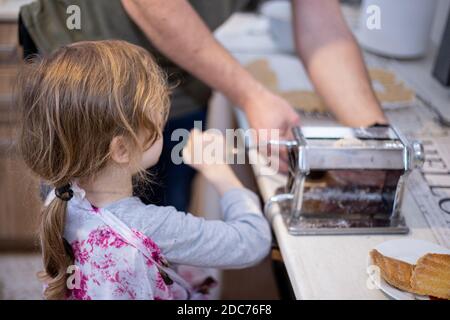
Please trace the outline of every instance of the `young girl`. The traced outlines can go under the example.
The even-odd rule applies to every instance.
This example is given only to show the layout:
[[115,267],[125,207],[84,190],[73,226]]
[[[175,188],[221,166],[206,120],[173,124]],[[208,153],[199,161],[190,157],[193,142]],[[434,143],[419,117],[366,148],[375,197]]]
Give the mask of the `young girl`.
[[[48,299],[181,299],[200,298],[208,282],[199,282],[194,286],[191,279],[181,277],[174,265],[187,265],[200,267],[237,268],[255,264],[268,254],[271,240],[270,229],[260,210],[257,196],[243,187],[228,166],[219,162],[213,165],[199,164],[193,165],[219,190],[224,221],[210,221],[177,211],[172,207],[145,205],[136,197],[132,197],[132,178],[141,174],[157,162],[162,148],[162,132],[168,113],[168,90],[162,73],[149,54],[142,48],[120,41],[79,42],[65,47],[42,60],[29,63],[19,79],[18,103],[22,111],[22,126],[19,146],[26,163],[37,175],[55,188],[48,198],[42,214],[39,233],[42,247],[44,270],[40,275],[45,284],[44,296]],[[205,140],[201,132],[194,132],[183,157],[191,159],[193,146]]]

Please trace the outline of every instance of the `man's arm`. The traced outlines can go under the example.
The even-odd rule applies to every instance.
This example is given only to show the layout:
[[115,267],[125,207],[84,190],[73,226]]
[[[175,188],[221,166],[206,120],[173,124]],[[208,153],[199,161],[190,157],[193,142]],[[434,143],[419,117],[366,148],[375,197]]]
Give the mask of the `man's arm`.
[[293,0],[295,39],[297,51],[307,70],[310,78],[317,91],[340,122],[350,126],[365,126],[377,123],[386,123],[387,121],[373,92],[360,50],[351,33],[341,13],[339,1],[335,0]]
[[256,129],[264,128],[269,129],[273,128],[281,129],[283,133],[288,133],[291,126],[298,123],[299,117],[290,105],[282,98],[272,93],[250,75],[215,39],[210,31],[187,1],[183,0],[122,0],[123,5],[128,14],[147,36],[154,46],[175,63],[206,83],[213,88],[222,92],[235,104],[244,110],[251,126]]

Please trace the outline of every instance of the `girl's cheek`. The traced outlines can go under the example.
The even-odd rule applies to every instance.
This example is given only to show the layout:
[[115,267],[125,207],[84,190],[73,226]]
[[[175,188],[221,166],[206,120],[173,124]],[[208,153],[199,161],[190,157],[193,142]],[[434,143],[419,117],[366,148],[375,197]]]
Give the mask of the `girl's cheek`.
[[161,154],[163,145],[162,140],[163,139],[158,139],[152,146],[143,152],[142,159],[142,166],[146,169],[156,164],[158,161]]

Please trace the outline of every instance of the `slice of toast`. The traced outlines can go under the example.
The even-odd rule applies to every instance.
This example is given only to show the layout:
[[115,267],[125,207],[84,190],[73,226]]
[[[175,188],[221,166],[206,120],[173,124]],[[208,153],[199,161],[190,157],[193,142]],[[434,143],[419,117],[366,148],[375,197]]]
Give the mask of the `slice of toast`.
[[432,296],[444,299],[450,299],[450,255],[444,254],[426,254],[418,260],[411,277],[411,286],[414,291],[419,294]]
[[413,292],[410,281],[415,266],[402,261],[382,255],[380,252],[374,249],[370,253],[372,263],[380,268],[381,277],[388,283],[393,286],[405,291]]

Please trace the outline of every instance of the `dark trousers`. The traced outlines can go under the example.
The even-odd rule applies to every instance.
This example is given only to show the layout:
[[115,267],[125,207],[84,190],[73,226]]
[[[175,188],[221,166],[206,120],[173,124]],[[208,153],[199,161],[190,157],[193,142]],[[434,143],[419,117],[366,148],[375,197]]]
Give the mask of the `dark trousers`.
[[[181,211],[187,211],[190,198],[192,180],[196,171],[184,164],[177,165],[172,162],[171,157],[171,150],[179,141],[171,141],[171,135],[174,130],[180,128],[190,130],[194,127],[194,121],[202,121],[204,126],[206,115],[206,110],[200,111],[181,116],[174,119],[169,119],[164,131],[164,144],[162,153],[158,163],[154,167],[149,170],[152,174],[154,180],[152,183],[138,184],[135,188],[134,193],[141,198],[144,203],[166,206],[170,205]],[[19,15],[19,42],[23,48],[23,58],[27,59],[38,53],[37,47],[31,37]],[[49,186],[41,186],[43,197],[45,198],[49,191]]]
[[171,154],[173,147],[180,141],[171,141],[172,132],[177,129],[182,129],[191,130],[194,126],[194,121],[202,121],[203,126],[205,125],[206,111],[202,110],[169,120],[165,127],[163,139],[164,143],[162,154],[157,164],[149,170],[156,179],[155,183],[147,183],[143,186],[138,186],[135,190],[135,194],[139,196],[144,203],[165,206],[174,206],[177,210],[186,211],[188,208],[191,192],[191,186],[193,178],[195,174],[195,170],[184,164],[174,164],[171,158]]
[[23,51],[23,56],[24,60],[28,59],[34,55],[38,53],[38,50],[28,31],[23,23],[21,16],[19,14],[18,25],[18,33],[19,43],[22,47]]

